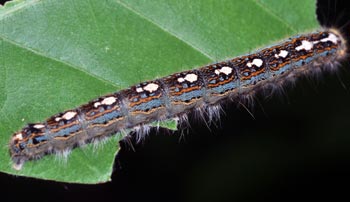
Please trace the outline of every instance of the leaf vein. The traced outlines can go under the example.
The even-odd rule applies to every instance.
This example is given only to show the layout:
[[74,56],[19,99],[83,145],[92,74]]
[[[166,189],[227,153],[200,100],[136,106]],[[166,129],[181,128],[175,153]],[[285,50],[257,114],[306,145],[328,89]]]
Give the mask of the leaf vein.
[[166,28],[160,24],[154,21],[148,17],[139,12],[133,8],[129,5],[120,1],[121,0],[116,0],[116,2],[136,15],[137,15],[151,23],[160,29],[172,36],[186,44],[206,57],[212,61],[215,61],[216,59],[208,53],[207,53],[202,49],[196,46],[190,42],[186,40],[180,36],[170,30]]
[[274,12],[274,11],[269,8],[264,4],[260,2],[258,1],[260,0],[251,0],[256,3],[256,5],[263,9],[264,11],[272,17],[275,18],[275,19],[283,24],[288,28],[294,32],[296,32],[295,28],[293,28],[293,26],[286,21],[285,20],[281,20],[283,19]]
[[65,61],[59,60],[58,59],[47,55],[41,52],[28,47],[26,47],[22,44],[20,44],[3,36],[4,35],[0,35],[0,38],[7,42],[12,44],[18,47],[22,48],[39,56],[55,61],[63,64],[67,66],[90,76],[104,83],[106,83],[112,86],[117,88],[118,86],[111,81],[108,80],[101,77],[101,76],[94,74],[91,72],[87,71],[84,69],[74,65]]

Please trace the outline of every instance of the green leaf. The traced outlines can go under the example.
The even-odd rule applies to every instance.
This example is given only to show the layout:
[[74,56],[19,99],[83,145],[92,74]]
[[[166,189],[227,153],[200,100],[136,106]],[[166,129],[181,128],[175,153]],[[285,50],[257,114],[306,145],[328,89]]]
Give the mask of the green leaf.
[[[151,1],[141,0],[77,0],[73,1],[67,0],[29,0],[11,2],[0,8],[0,143],[0,171],[11,174],[60,181],[79,183],[98,183],[110,180],[114,158],[119,149],[118,142],[124,135],[116,135],[103,145],[96,148],[92,145],[88,145],[81,149],[75,149],[66,161],[53,155],[45,156],[42,160],[27,162],[21,171],[12,170],[7,145],[12,134],[29,122],[39,122],[56,113],[75,107],[101,95],[119,90],[142,81],[155,79],[169,74],[243,54],[300,32],[304,32],[318,28],[315,16],[315,0],[286,0],[282,1],[268,0],[205,0],[197,1],[175,0],[167,1],[155,0]],[[170,122],[166,127],[173,129],[177,126]]]

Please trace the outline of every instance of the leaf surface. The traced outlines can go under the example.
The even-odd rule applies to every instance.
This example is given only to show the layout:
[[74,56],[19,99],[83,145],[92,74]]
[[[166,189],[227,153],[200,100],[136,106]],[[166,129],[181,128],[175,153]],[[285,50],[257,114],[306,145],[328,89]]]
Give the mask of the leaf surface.
[[[77,0],[73,1],[65,0],[27,0],[10,2],[0,9],[0,168],[1,172],[23,176],[75,183],[97,183],[109,181],[113,168],[114,158],[119,149],[118,141],[124,136],[119,134],[97,148],[90,145],[74,150],[66,160],[50,155],[40,160],[27,162],[21,171],[16,171],[11,168],[11,162],[8,150],[8,143],[11,135],[27,123],[39,122],[56,113],[76,107],[104,94],[114,92],[143,81],[155,79],[174,73],[247,53],[297,33],[316,29],[319,26],[315,18],[315,0],[287,0],[283,1],[265,0],[203,0],[199,1],[179,0],[164,1],[158,0],[151,1],[141,0]],[[172,122],[167,128],[175,128]]]

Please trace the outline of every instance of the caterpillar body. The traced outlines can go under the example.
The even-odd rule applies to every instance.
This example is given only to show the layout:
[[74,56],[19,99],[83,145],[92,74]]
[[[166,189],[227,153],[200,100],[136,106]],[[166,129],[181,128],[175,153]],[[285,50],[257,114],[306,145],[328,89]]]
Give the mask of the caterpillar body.
[[41,123],[32,123],[27,125],[11,137],[9,147],[14,169],[20,170],[26,161],[37,159],[47,154],[65,152],[84,144],[104,138],[127,129],[140,128],[152,122],[180,117],[185,114],[196,109],[207,114],[210,120],[217,115],[222,101],[252,96],[256,91],[263,88],[267,90],[280,85],[289,80],[311,73],[317,73],[323,70],[333,70],[346,56],[346,42],[340,33],[333,29],[327,29],[323,31],[299,35],[288,39],[276,45],[261,49],[254,53],[237,57],[227,60],[195,69],[177,73],[158,79],[141,83],[120,91],[97,98],[79,107],[54,115]]

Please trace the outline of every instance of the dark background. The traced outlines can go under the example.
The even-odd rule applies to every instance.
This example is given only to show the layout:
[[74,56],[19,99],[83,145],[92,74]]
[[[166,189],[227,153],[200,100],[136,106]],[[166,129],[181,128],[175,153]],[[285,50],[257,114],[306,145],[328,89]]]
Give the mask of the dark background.
[[[344,197],[343,201],[349,201],[350,163],[350,80],[349,64],[345,63],[336,74],[325,73],[320,79],[300,79],[294,88],[286,87],[286,94],[273,96],[268,99],[257,95],[257,101],[252,111],[254,118],[243,108],[231,103],[224,108],[226,115],[222,116],[218,127],[212,126],[208,129],[202,121],[190,121],[191,127],[181,132],[171,133],[161,130],[157,133],[153,130],[143,143],[134,145],[136,151],[131,150],[128,146],[122,143],[122,149],[117,158],[112,182],[96,185],[80,185],[46,181],[8,175],[0,173],[0,200],[31,200],[60,201],[64,200],[105,201],[244,201],[250,199],[258,201],[280,200],[285,201],[314,200],[322,199],[337,201]],[[321,0],[319,4],[318,14],[322,25],[342,27],[343,32],[349,33],[350,7],[346,5],[346,1]]]

